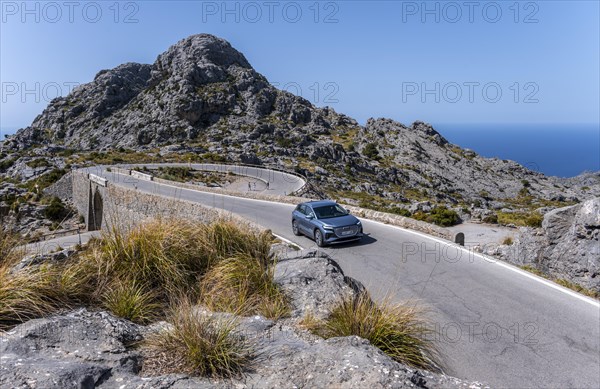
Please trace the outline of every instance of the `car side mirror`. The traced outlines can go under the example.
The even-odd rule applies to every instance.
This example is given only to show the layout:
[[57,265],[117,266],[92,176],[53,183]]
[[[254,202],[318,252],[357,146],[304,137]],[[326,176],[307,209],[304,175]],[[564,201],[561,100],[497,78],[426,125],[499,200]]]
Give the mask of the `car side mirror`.
[[308,214],[310,215],[306,215],[306,218],[310,220],[314,219],[316,217],[312,214]]
[[351,213],[349,209],[346,209],[344,210],[348,213],[346,214],[350,214]]

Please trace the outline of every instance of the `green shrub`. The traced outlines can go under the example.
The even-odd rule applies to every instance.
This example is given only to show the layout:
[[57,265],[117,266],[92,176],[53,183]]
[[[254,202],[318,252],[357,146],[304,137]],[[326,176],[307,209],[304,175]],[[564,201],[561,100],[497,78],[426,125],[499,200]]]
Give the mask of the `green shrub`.
[[492,215],[488,215],[482,218],[483,223],[496,224],[498,223],[498,216],[495,214],[490,214]]
[[182,182],[188,181],[189,179],[193,178],[193,169],[186,167],[180,167],[173,166],[169,167],[160,167],[158,171],[158,177],[168,180]]
[[411,215],[412,215],[410,211],[404,208],[394,206],[390,208],[389,207],[388,211],[395,214],[406,217],[411,217]]
[[527,187],[522,187],[519,191],[519,196],[524,197],[531,195]]
[[503,245],[511,245],[513,244],[513,240],[512,237],[505,237],[503,241],[502,242]]
[[445,227],[452,226],[458,224],[461,220],[459,216],[455,211],[448,208],[444,206],[439,206],[432,209],[430,213],[425,213],[421,211],[415,212],[412,216],[413,218],[435,224],[441,226]]
[[201,155],[201,160],[205,161],[218,162],[226,162],[227,158],[223,155],[215,153],[209,152],[210,153],[205,153]]
[[50,203],[46,208],[44,212],[45,217],[53,221],[57,222],[61,221],[69,214],[69,210],[65,206],[63,202],[57,197],[53,197]]
[[293,142],[291,138],[283,137],[277,137],[275,140],[275,142],[279,147],[288,148],[292,146],[293,144]]
[[537,212],[498,212],[498,222],[503,225],[512,224],[519,226],[541,227],[543,219],[543,215],[542,215]]
[[14,165],[14,163],[19,159],[17,158],[12,158],[14,159],[9,159],[0,161],[0,171],[5,171]]
[[368,143],[363,150],[363,155],[371,159],[379,159],[379,152],[375,143]]
[[30,168],[49,167],[50,165],[50,163],[44,158],[39,158],[31,161],[27,162],[27,166],[32,167]]
[[536,212],[531,212],[525,219],[525,223],[527,226],[534,227],[541,227],[542,225],[543,219],[543,215],[540,214]]

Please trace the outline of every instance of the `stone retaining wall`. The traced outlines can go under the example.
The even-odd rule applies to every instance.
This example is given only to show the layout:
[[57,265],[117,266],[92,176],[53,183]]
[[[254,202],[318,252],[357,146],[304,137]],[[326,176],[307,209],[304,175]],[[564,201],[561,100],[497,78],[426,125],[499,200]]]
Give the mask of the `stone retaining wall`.
[[150,194],[109,184],[104,201],[105,218],[107,226],[128,229],[153,218],[182,219],[206,223],[221,219],[232,220],[254,229],[263,229],[249,221],[228,211],[215,208],[198,203],[180,199],[172,198],[156,194]]

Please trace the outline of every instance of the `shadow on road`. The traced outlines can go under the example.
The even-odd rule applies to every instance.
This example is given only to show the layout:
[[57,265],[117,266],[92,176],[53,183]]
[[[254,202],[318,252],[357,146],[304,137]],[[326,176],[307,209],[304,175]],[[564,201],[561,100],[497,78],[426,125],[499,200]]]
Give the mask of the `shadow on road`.
[[373,238],[370,234],[364,234],[361,240],[357,241],[352,241],[345,243],[341,243],[328,246],[328,248],[335,249],[342,249],[350,247],[354,247],[368,245],[377,242],[377,239]]

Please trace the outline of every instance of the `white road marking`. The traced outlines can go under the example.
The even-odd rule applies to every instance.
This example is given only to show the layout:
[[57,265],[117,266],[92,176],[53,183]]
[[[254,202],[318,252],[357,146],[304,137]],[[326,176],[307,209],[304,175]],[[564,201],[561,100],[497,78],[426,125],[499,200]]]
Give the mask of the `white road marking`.
[[471,251],[464,247],[449,241],[422,233],[397,226],[365,218],[363,218],[371,222],[396,229],[416,235],[448,245],[455,247],[470,255],[473,255],[482,259],[488,263],[492,263],[514,272],[564,293],[594,306],[600,309],[600,302],[591,298],[578,293],[544,278],[540,277],[494,257],[487,256]]

